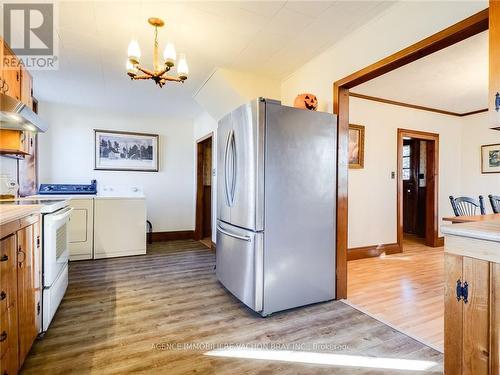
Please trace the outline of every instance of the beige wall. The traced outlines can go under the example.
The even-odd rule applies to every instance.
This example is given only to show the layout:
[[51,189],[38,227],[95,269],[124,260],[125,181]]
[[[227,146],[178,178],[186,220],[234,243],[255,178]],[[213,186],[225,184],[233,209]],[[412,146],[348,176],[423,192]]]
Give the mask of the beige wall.
[[[423,130],[440,133],[441,138],[441,185],[439,193],[440,215],[445,216],[452,213],[446,199],[449,194],[460,194],[461,158],[461,123],[457,118],[353,99],[350,110],[351,122],[366,126],[365,170],[349,171],[349,247],[354,247],[396,242],[396,182],[390,178],[391,171],[396,171],[396,128],[403,128]],[[433,34],[487,7],[487,1],[440,2],[430,1],[426,2],[399,2],[309,62],[282,82],[281,93],[283,103],[291,106],[296,95],[303,92],[315,93],[319,100],[319,110],[332,112],[333,82]]]

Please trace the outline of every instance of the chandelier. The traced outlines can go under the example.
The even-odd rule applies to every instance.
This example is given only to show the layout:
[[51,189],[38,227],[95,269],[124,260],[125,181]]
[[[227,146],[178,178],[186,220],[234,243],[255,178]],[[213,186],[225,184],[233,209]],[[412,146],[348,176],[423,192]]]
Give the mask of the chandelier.
[[164,26],[164,21],[154,17],[147,20],[155,28],[154,35],[153,60],[153,69],[151,70],[142,67],[139,61],[141,54],[140,48],[137,40],[132,40],[128,47],[128,57],[126,65],[128,76],[133,80],[143,80],[152,79],[155,83],[161,87],[168,81],[179,82],[183,83],[187,79],[189,71],[185,55],[180,53],[177,67],[176,65],[177,76],[172,76],[167,74],[174,66],[176,62],[176,51],[174,45],[170,42],[167,43],[163,53],[164,62],[160,62],[158,39],[158,28]]

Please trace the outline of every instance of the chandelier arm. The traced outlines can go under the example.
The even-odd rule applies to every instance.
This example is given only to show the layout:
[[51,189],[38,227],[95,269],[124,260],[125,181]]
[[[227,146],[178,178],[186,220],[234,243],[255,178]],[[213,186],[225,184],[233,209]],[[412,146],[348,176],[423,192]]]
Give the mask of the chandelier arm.
[[161,76],[161,79],[165,81],[169,81],[182,82],[183,80],[177,77],[170,76],[166,75],[162,75],[164,76]]
[[157,76],[161,78],[163,75],[169,71],[170,71],[170,67],[166,66],[165,67],[165,68],[157,73],[156,74]]
[[147,75],[141,75],[139,76],[130,77],[134,80],[146,80],[151,79],[151,76]]
[[136,65],[136,68],[147,75],[151,76],[151,77],[155,75],[155,73],[154,72],[144,68],[138,65],[137,67]]

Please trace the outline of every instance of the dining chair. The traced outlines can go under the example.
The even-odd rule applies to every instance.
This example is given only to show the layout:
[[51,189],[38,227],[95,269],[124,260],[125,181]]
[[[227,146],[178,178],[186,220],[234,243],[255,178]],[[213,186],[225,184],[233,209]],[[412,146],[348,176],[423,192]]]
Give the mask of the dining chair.
[[495,214],[500,213],[500,196],[496,196],[489,194],[491,195],[488,195],[492,209]]
[[476,215],[477,209],[479,209],[481,216],[486,214],[483,196],[479,195],[479,200],[473,198],[467,197],[457,197],[455,198],[452,196],[449,197],[453,210],[456,216],[472,216]]

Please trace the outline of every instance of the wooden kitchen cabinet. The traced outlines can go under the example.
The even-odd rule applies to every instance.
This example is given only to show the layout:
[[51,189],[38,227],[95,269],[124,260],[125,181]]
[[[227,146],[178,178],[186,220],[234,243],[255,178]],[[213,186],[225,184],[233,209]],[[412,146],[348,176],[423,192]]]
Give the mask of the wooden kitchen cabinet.
[[18,301],[19,345],[19,361],[20,365],[23,363],[38,333],[37,322],[37,307],[35,287],[36,280],[35,267],[35,262],[36,254],[40,252],[36,250],[34,232],[34,224],[17,232],[18,250],[17,256],[18,262],[17,278],[18,284]]
[[6,129],[0,129],[0,154],[16,154],[20,156],[27,155],[31,155],[34,153],[35,143],[35,133],[27,131],[14,130]]
[[20,100],[27,106],[31,109],[33,109],[33,101],[32,78],[28,70],[21,66],[20,71],[21,80],[20,84]]
[[41,250],[39,246],[39,224],[37,215],[33,215],[2,226],[1,234],[5,237],[0,240],[0,326],[0,374],[16,374],[21,367],[39,331],[40,325],[40,312],[38,308],[41,296]]
[[490,0],[489,7],[489,111],[491,123],[494,127],[500,127],[500,1],[496,0]]
[[1,53],[0,80],[0,90],[1,92],[17,99],[17,100],[21,100],[21,71],[19,63],[15,56],[5,42],[2,39],[0,47],[2,48]]
[[1,282],[0,289],[0,369],[1,373],[16,374],[18,367],[18,321],[17,298],[17,238],[14,233],[0,241],[0,280]]

